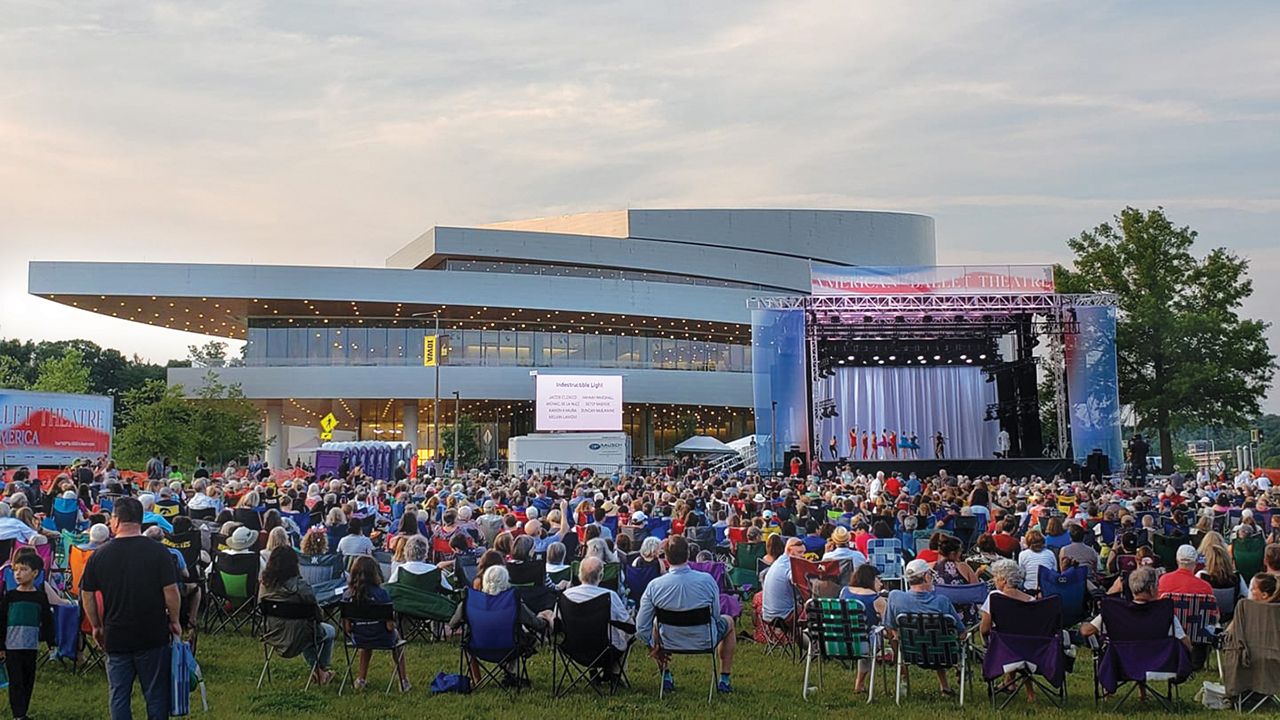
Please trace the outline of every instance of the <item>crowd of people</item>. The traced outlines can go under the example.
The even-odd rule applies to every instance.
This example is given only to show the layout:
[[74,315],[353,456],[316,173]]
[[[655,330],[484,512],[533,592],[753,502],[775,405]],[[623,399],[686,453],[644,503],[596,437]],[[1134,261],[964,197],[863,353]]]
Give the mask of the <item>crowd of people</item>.
[[[406,627],[390,613],[374,621],[327,613],[330,606],[396,606],[397,588],[434,573],[455,611],[435,629],[446,637],[468,626],[466,592],[498,597],[517,587],[520,656],[535,653],[556,634],[556,604],[609,596],[613,653],[594,671],[593,680],[617,684],[632,646],[645,648],[661,673],[663,692],[676,690],[670,666],[678,652],[693,648],[717,653],[716,690],[731,694],[739,639],[792,644],[808,653],[804,603],[809,598],[843,598],[861,609],[892,650],[902,614],[931,613],[951,617],[961,635],[985,637],[994,627],[989,602],[959,607],[938,587],[989,585],[989,593],[1028,603],[1045,595],[1040,572],[1083,568],[1092,598],[1112,595],[1138,605],[1174,594],[1214,597],[1225,628],[1238,601],[1280,603],[1280,522],[1270,522],[1275,495],[1268,480],[1243,473],[1235,477],[1173,477],[1163,488],[1130,488],[1108,479],[888,475],[846,467],[826,475],[713,474],[700,467],[648,476],[592,473],[589,469],[519,476],[474,471],[445,477],[401,468],[396,478],[371,478],[357,465],[337,477],[229,465],[217,472],[201,465],[188,477],[128,477],[104,459],[79,464],[45,487],[22,470],[13,476],[0,503],[0,541],[11,545],[13,583],[0,607],[13,713],[24,718],[35,680],[38,643],[51,637],[53,605],[81,604],[89,643],[105,652],[111,717],[128,718],[132,685],[140,683],[150,718],[167,716],[170,639],[180,635],[195,646],[212,610],[228,611],[227,589],[209,583],[217,568],[246,567],[248,606],[272,602],[315,608],[313,614],[263,616],[249,623],[280,658],[304,657],[316,685],[335,680],[334,644],[349,637],[360,649],[351,687],[364,688],[372,652],[402,646]],[[795,592],[797,559],[836,563],[839,573],[815,578],[804,593]],[[707,628],[662,625],[660,615],[711,607]],[[317,583],[303,570],[331,555],[342,558],[333,582]],[[65,542],[87,559],[72,583],[59,578],[59,562],[68,563]],[[1097,610],[1070,636],[1078,643],[1107,633]],[[404,692],[425,669],[409,667],[399,651],[395,679]],[[501,683],[528,685],[514,656],[503,661]],[[759,547],[757,566],[742,568],[740,547]],[[855,689],[864,690],[874,657],[859,663]],[[947,671],[937,671],[942,694],[954,692]],[[878,549],[888,540],[900,556],[887,562]],[[466,670],[474,684],[481,680],[477,661]],[[1169,633],[1187,638],[1175,617]]]

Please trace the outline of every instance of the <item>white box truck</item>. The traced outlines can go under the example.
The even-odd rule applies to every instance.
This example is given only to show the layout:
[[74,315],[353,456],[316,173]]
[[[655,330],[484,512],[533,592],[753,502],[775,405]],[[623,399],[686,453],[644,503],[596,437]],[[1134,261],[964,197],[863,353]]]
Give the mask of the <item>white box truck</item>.
[[538,433],[510,438],[508,442],[508,460],[510,473],[522,475],[531,470],[541,473],[563,471],[571,467],[581,469],[590,468],[598,474],[624,473],[629,471],[631,452],[629,436],[621,431],[600,433]]

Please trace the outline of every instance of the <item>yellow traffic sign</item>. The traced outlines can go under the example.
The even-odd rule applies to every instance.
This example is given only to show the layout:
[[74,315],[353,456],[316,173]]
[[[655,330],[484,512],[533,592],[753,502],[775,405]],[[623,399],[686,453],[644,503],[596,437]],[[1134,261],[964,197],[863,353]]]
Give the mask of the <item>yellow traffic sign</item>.
[[319,438],[324,441],[332,440],[332,432],[323,432],[323,431],[319,434]]
[[320,422],[321,429],[327,434],[331,434],[332,432],[337,426],[339,424],[337,418],[330,412],[323,417]]

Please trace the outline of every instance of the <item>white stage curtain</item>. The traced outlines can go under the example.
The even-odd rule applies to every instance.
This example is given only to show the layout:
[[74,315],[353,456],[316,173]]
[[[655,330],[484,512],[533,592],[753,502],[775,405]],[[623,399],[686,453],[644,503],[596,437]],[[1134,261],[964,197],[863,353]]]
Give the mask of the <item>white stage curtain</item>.
[[[840,416],[823,420],[819,437],[823,460],[830,460],[829,444],[833,435],[838,440],[838,456],[862,459],[861,445],[850,453],[849,430],[856,427],[860,442],[865,429],[878,437],[885,430],[898,433],[900,447],[902,434],[918,436],[920,458],[934,458],[934,433],[941,431],[945,439],[945,457],[986,460],[993,456],[999,422],[984,420],[987,405],[997,401],[996,383],[987,381],[980,368],[971,366],[905,367],[838,367],[835,376],[822,380],[815,401],[834,399]],[[887,450],[881,449],[877,457],[888,458]]]

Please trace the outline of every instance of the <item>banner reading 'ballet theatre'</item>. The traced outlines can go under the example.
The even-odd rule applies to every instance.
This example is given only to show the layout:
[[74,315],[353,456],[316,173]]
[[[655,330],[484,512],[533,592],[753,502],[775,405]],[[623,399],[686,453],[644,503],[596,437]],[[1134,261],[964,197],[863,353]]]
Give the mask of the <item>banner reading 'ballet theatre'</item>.
[[813,262],[811,266],[811,294],[820,296],[841,295],[940,295],[1037,294],[1055,292],[1052,265],[912,266],[877,267],[867,266],[849,267]]
[[0,461],[7,465],[65,465],[79,458],[93,459],[110,453],[113,405],[112,398],[101,396],[27,392],[5,390],[0,392]]

